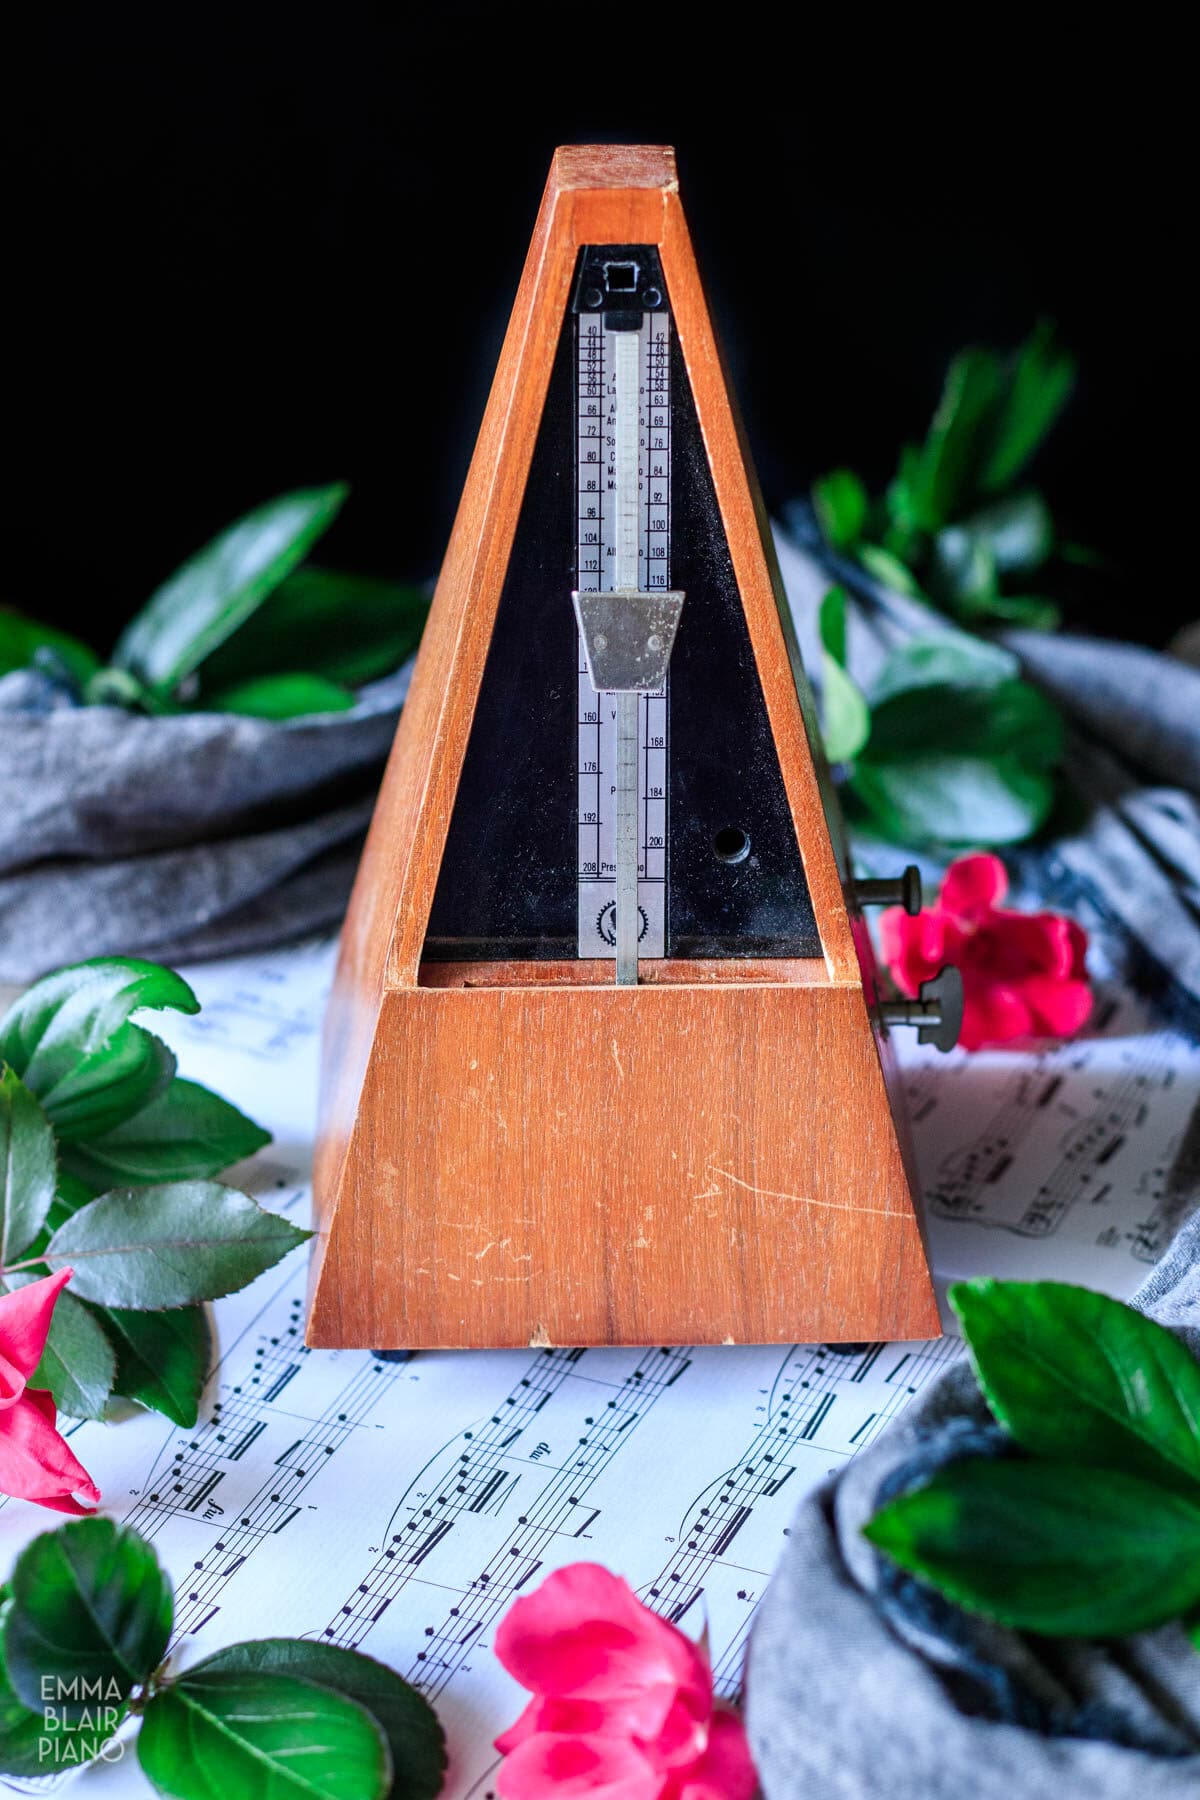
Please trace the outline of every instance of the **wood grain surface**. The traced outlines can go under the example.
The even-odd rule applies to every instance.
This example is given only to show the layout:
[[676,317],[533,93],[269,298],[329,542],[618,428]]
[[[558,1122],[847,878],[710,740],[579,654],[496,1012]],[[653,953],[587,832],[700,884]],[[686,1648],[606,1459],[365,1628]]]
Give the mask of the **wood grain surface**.
[[[348,912],[324,1039],[309,1342],[366,1345],[771,1341],[810,1337],[931,1336],[938,1326],[913,1203],[868,1008],[875,989],[868,941],[847,895],[841,829],[756,482],[730,397],[683,217],[670,149],[569,147],[557,152]],[[578,250],[583,244],[658,244],[824,952],[818,961],[656,963],[636,990],[611,987],[611,963],[421,964],[428,918]]]

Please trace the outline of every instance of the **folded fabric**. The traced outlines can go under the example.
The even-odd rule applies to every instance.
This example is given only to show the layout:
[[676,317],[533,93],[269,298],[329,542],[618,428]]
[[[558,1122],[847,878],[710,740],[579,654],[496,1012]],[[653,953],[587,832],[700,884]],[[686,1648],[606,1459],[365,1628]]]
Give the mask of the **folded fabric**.
[[0,981],[22,983],[64,962],[113,951],[173,961],[253,949],[340,924],[377,785],[409,681],[411,665],[362,689],[353,710],[278,722],[212,712],[149,718],[110,707],[76,707],[38,671],[19,671],[0,679],[0,890]]
[[[977,1620],[896,1569],[861,1537],[861,1528],[884,1501],[912,1488],[957,1457],[997,1454],[1004,1443],[964,1358],[879,1441],[806,1500],[790,1529],[783,1557],[757,1616],[747,1664],[747,1724],[766,1800],[1054,1800],[1182,1800],[1200,1793],[1200,1655],[1178,1624],[1115,1642],[1036,1638]],[[1200,1356],[1200,1221],[1197,1216],[1185,1228],[1132,1303],[1173,1330]]]

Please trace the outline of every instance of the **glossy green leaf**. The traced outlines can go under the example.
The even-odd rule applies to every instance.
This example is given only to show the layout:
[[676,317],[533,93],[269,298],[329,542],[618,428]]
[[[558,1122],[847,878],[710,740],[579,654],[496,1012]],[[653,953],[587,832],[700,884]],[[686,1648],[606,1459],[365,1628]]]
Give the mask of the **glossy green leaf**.
[[78,1297],[106,1306],[144,1311],[188,1305],[237,1291],[311,1235],[233,1189],[211,1181],[185,1181],[153,1187],[117,1190],[99,1197],[73,1215],[54,1234],[43,1258],[52,1269],[70,1265],[76,1270],[71,1288]]
[[921,587],[913,573],[899,557],[885,547],[871,543],[859,544],[857,555],[866,571],[885,587],[911,598],[925,598]]
[[306,564],[289,575],[252,616],[205,663],[200,675],[204,694],[279,670],[284,651],[291,666],[305,669],[354,688],[397,669],[417,648],[429,609],[429,596],[423,589]]
[[207,709],[273,720],[349,711],[354,707],[357,698],[352,690],[321,675],[296,672],[257,676],[235,685],[207,692],[204,704]]
[[1148,1629],[1182,1615],[1200,1601],[1200,1490],[1192,1500],[1130,1473],[1074,1463],[972,1460],[944,1467],[928,1485],[885,1506],[864,1529],[872,1544],[957,1603],[1011,1627],[1057,1636],[1117,1636]]
[[89,1705],[119,1703],[155,1670],[166,1651],[173,1613],[171,1588],[151,1546],[135,1531],[103,1516],[74,1521],[34,1539],[17,1559],[12,1576],[13,1600],[4,1628],[4,1651],[12,1687],[25,1705],[42,1706],[45,1679],[68,1720],[81,1718]]
[[822,734],[826,753],[831,763],[848,762],[858,755],[870,736],[871,722],[866,701],[860,689],[846,671],[846,591],[835,586],[824,596],[819,613],[819,627],[823,651],[821,685]]
[[998,492],[1019,476],[1055,424],[1073,389],[1077,371],[1075,359],[1056,344],[1053,325],[1041,321],[1019,353],[992,421],[988,452],[979,474],[979,487],[986,492]]
[[873,708],[894,696],[911,690],[938,687],[964,689],[997,687],[1001,682],[1019,677],[1020,663],[1012,652],[973,635],[948,627],[945,632],[930,637],[915,637],[889,652],[871,688],[870,702]]
[[857,761],[850,780],[853,793],[880,834],[901,845],[964,848],[997,846],[1025,841],[1045,823],[1054,804],[1056,789],[1052,774],[1026,767],[1014,754],[991,757],[936,751]]
[[990,607],[990,620],[997,624],[1007,624],[1028,630],[1049,631],[1056,630],[1063,620],[1061,610],[1055,601],[1040,595],[1020,595],[1000,593],[993,598]]
[[175,1055],[160,1038],[137,1025],[128,1023],[118,1028],[104,1050],[82,1061],[42,1102],[60,1140],[60,1151],[64,1152],[68,1143],[98,1134],[103,1136],[153,1102],[172,1082],[177,1067]]
[[[62,1720],[57,1705],[40,1705],[37,1710],[25,1706],[10,1683],[4,1659],[0,1654],[0,1774],[29,1777],[48,1777],[71,1771],[94,1759],[119,1725],[126,1709],[120,1701],[93,1709],[93,1716],[86,1725],[71,1725]],[[0,1612],[0,1640],[9,1609],[7,1601]]]
[[197,1422],[199,1402],[212,1361],[212,1335],[207,1313],[201,1304],[157,1312],[110,1308],[95,1309],[118,1353],[114,1392],[159,1412],[185,1429]]
[[935,531],[954,519],[970,500],[988,449],[988,435],[1002,391],[1000,365],[991,351],[970,348],[956,356],[948,369],[940,401],[912,474],[924,528]]
[[866,525],[868,510],[868,497],[866,488],[859,476],[849,469],[838,469],[818,479],[812,486],[812,498],[818,521],[826,541],[835,549],[846,550],[853,546],[862,535]]
[[73,1293],[65,1289],[57,1299],[42,1357],[28,1384],[35,1389],[49,1389],[59,1410],[75,1418],[100,1419],[116,1377],[116,1359],[113,1347],[101,1324]]
[[8,1266],[33,1242],[44,1222],[55,1193],[56,1161],[54,1133],[36,1100],[11,1068],[0,1066],[0,1271]]
[[948,528],[939,534],[934,547],[934,561],[929,584],[933,596],[948,610],[967,620],[986,618],[999,592],[998,576],[994,557],[988,545],[954,528]]
[[99,659],[87,645],[73,636],[30,619],[14,610],[0,607],[0,675],[36,664],[52,668],[59,668],[79,686],[83,685],[99,666]]
[[219,1652],[192,1671],[192,1675],[211,1671],[247,1673],[268,1672],[310,1680],[355,1700],[369,1711],[384,1731],[390,1749],[393,1775],[390,1800],[433,1800],[443,1785],[447,1760],[444,1732],[431,1706],[418,1691],[387,1666],[359,1652],[316,1641],[289,1639],[267,1639],[238,1644]]
[[174,1060],[164,1044],[127,1022],[135,1010],[171,1008],[191,1015],[200,1008],[189,986],[173,971],[149,962],[107,956],[68,966],[42,978],[19,997],[0,1024],[0,1059],[9,1063],[41,1103],[60,1135],[106,1131],[143,1106],[167,1083],[174,1071]]
[[213,1176],[254,1153],[270,1141],[270,1135],[221,1097],[202,1086],[177,1076],[152,1102],[108,1133],[62,1147],[63,1168],[97,1192],[112,1186],[131,1186]]
[[1050,1460],[1086,1462],[1134,1471],[1176,1487],[1200,1500],[1200,1365],[1172,1333],[1135,1310],[1099,1293],[1062,1283],[1002,1281],[984,1278],[955,1284],[948,1294],[963,1328],[980,1385],[995,1416],[1025,1449]]
[[280,1674],[190,1671],[149,1702],[137,1746],[142,1770],[160,1793],[182,1800],[214,1800],[218,1796],[254,1796],[256,1800],[382,1800],[391,1785],[390,1757],[383,1731],[366,1709],[353,1700],[311,1682]]
[[1060,760],[1064,746],[1064,727],[1055,703],[1030,683],[1014,678],[987,688],[940,685],[908,689],[872,706],[872,760],[901,753],[941,750],[992,758],[1009,754],[1031,768],[1050,769]]
[[333,521],[349,490],[342,484],[287,494],[253,510],[186,562],[154,595],[123,633],[111,660],[154,690],[170,691],[235,631],[298,564]]

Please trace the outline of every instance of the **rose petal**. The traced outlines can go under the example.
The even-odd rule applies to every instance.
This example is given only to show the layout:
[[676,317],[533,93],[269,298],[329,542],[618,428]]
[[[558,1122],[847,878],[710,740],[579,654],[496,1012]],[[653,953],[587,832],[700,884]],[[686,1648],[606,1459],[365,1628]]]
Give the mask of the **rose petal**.
[[496,1789],[503,1800],[571,1800],[571,1796],[587,1796],[594,1800],[659,1800],[668,1779],[661,1770],[656,1770],[636,1746],[620,1739],[537,1734],[525,1740],[503,1761],[496,1775]]
[[[678,1699],[678,1688],[672,1683],[654,1685],[635,1693],[614,1698],[534,1697],[515,1722],[495,1740],[497,1749],[506,1754],[535,1733],[552,1733],[580,1736],[623,1737],[654,1745],[663,1762],[670,1760],[671,1744],[687,1740],[693,1747],[689,1753],[694,1756],[697,1724]],[[706,1727],[706,1715],[699,1735]],[[677,1721],[676,1712],[685,1715]]]
[[1021,984],[1021,994],[1028,1007],[1031,1017],[1031,1029],[1038,1034],[1066,1038],[1079,1030],[1091,1014],[1093,1003],[1092,990],[1086,981],[1031,978]]
[[[100,1491],[56,1428],[56,1413],[52,1395],[44,1390],[28,1390],[0,1416],[0,1492],[64,1512],[83,1516],[100,1501]],[[85,1505],[73,1498],[81,1495],[89,1504]]]
[[958,1041],[960,1046],[971,1052],[984,1046],[1005,1043],[1029,1035],[1032,1028],[1031,1014],[1018,989],[972,979],[968,969],[964,974],[964,1010],[962,1027]]
[[551,1573],[536,1590],[513,1605],[498,1626],[493,1646],[501,1663],[523,1686],[539,1695],[615,1698],[638,1693],[663,1684],[697,1696],[696,1712],[704,1710],[700,1697],[711,1693],[711,1674],[697,1647],[678,1630],[641,1605],[626,1582],[597,1564],[577,1563]]
[[678,1800],[752,1800],[758,1785],[756,1772],[751,1756],[744,1726],[740,1718],[728,1710],[720,1709],[714,1715],[705,1753],[681,1780],[677,1792]]
[[17,1288],[0,1297],[0,1407],[9,1406],[18,1398],[26,1382],[40,1361],[58,1294],[71,1278],[74,1271],[68,1268]]
[[937,901],[938,908],[962,923],[969,924],[978,922],[999,904],[1007,892],[1008,878],[1000,858],[990,853],[978,853],[957,859],[947,869]]
[[937,974],[946,962],[946,935],[948,920],[939,912],[926,910],[913,917],[898,908],[889,908],[881,915],[880,926],[881,955],[901,992],[909,997],[915,997],[922,982]]

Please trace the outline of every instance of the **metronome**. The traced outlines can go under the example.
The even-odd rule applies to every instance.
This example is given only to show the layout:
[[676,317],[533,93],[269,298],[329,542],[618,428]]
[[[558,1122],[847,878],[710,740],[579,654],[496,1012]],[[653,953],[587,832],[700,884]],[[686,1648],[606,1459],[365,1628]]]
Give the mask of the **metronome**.
[[888,1027],[904,1021],[947,1048],[957,1033],[952,983],[902,1006],[879,1001],[862,903],[919,899],[912,878],[855,885],[762,505],[735,419],[678,197],[673,151],[646,147],[570,147],[557,152],[348,913],[325,1032],[308,1339],[314,1345],[375,1347],[621,1345],[925,1338],[940,1331],[901,1129],[889,1100]]

